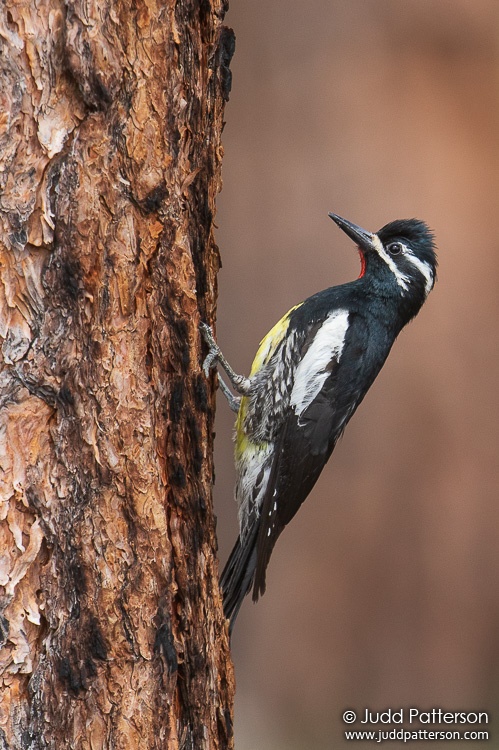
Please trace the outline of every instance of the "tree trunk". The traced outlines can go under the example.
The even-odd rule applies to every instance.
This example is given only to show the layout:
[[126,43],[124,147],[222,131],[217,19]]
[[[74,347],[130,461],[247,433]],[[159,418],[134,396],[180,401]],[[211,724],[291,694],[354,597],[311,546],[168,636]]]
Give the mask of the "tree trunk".
[[211,499],[213,396],[201,371],[200,320],[213,318],[219,257],[213,236],[215,197],[220,188],[222,115],[229,88],[233,34],[222,25],[227,0],[74,0],[4,0],[0,8],[0,333],[3,338],[0,377],[0,748],[195,749],[232,748],[233,673],[219,590],[214,517]]

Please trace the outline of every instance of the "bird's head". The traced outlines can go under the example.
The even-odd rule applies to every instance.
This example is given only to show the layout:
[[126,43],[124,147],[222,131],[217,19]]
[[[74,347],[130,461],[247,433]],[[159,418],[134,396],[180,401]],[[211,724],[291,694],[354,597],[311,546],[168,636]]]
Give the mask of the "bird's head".
[[357,244],[361,258],[361,277],[365,276],[381,294],[386,293],[387,297],[395,295],[419,308],[423,303],[435,283],[437,262],[433,234],[425,223],[417,219],[397,220],[385,225],[376,233],[371,233],[333,213],[329,213],[330,218]]

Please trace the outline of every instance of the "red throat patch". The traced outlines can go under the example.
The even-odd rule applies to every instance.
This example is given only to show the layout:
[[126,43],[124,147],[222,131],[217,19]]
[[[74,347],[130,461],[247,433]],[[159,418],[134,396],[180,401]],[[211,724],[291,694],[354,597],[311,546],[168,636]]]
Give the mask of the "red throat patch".
[[361,268],[360,273],[358,278],[362,278],[364,275],[366,270],[366,266],[365,257],[363,251],[359,249],[359,253],[361,264]]

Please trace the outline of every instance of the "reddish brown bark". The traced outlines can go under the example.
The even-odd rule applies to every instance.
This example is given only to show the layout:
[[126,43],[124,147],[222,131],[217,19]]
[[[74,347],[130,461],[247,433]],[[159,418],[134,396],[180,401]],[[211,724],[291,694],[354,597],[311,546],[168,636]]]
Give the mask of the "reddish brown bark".
[[211,495],[213,398],[201,370],[200,319],[213,317],[219,259],[213,236],[214,199],[221,186],[221,130],[234,36],[223,26],[224,0],[122,2],[7,1],[0,13],[0,43],[2,47],[0,137],[0,332],[3,338],[0,380],[0,671],[1,677],[0,746],[11,748],[231,748],[233,675],[217,580],[216,543]]

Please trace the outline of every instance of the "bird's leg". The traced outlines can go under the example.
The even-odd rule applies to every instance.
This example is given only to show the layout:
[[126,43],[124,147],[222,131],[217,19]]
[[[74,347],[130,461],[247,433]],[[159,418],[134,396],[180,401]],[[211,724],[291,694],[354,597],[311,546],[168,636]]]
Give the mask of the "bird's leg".
[[251,383],[249,379],[242,375],[238,375],[232,368],[222,353],[214,338],[211,328],[206,323],[201,323],[200,328],[204,339],[209,348],[209,352],[203,363],[203,369],[207,377],[209,374],[209,370],[216,366],[216,362],[222,366],[235,390],[241,395],[248,395],[251,388]]
[[235,396],[230,389],[221,376],[218,373],[218,380],[220,389],[223,394],[227,400],[230,407],[233,412],[238,413],[241,401],[241,396]]
[[[249,395],[251,388],[251,383],[250,379],[236,373],[234,371],[225,358],[215,340],[211,328],[206,324],[201,322],[200,327],[202,335],[209,348],[209,352],[203,363],[203,369],[206,376],[208,377],[210,369],[216,367],[218,362],[222,366],[235,390],[241,395]],[[236,412],[239,408],[240,398],[233,395],[225,382],[219,377],[220,387],[222,392],[227,399],[232,410]]]

